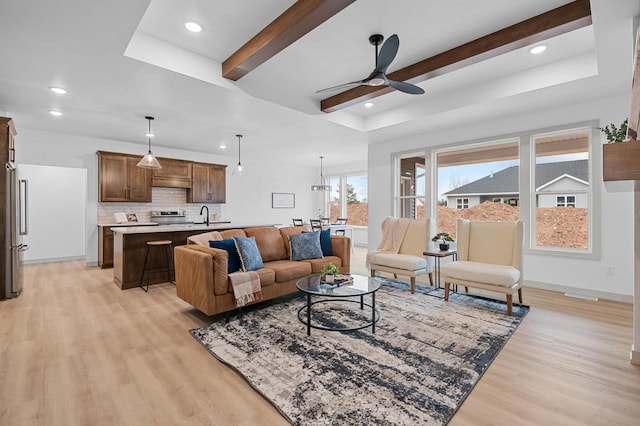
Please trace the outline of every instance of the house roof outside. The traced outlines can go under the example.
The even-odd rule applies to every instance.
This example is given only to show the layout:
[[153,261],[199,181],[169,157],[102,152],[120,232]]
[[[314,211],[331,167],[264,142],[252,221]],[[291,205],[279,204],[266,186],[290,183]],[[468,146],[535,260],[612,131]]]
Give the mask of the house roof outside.
[[[445,193],[443,195],[447,196],[467,194],[517,194],[519,191],[519,166],[512,166],[467,184]],[[588,164],[588,160],[574,160],[561,162],[545,163],[536,165],[536,189],[564,175],[568,175],[585,182],[589,182]]]

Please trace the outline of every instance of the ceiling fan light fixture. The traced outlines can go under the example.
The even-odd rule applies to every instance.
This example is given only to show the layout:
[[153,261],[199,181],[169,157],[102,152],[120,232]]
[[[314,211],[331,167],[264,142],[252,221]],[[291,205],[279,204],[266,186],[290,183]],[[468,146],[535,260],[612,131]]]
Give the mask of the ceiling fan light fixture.
[[385,84],[385,80],[383,78],[377,77],[370,80],[369,83],[370,86],[380,86]]
[[137,163],[137,167],[149,169],[161,169],[162,167],[155,156],[153,154],[151,150],[151,137],[153,134],[151,130],[151,122],[155,118],[150,116],[145,116],[145,119],[148,120],[148,130],[147,134],[148,140],[148,153]]

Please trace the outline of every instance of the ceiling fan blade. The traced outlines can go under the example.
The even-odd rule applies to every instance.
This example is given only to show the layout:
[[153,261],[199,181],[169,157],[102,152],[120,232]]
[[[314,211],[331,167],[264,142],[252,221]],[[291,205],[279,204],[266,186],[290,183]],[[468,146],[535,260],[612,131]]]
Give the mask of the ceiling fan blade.
[[316,91],[315,93],[321,93],[325,92],[338,90],[350,87],[359,85],[363,83],[363,81],[356,81],[348,83],[347,83],[327,88]]
[[388,85],[396,90],[404,92],[410,94],[423,94],[426,92],[421,88],[409,83],[396,81],[392,80],[388,80]]
[[399,39],[397,35],[393,33],[384,43],[377,58],[375,71],[386,72],[388,67],[394,59],[398,51],[399,47]]

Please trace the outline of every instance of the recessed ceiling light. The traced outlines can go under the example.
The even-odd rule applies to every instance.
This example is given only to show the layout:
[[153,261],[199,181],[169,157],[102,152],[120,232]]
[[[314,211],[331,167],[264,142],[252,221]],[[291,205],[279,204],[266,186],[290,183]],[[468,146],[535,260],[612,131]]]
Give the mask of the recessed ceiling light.
[[364,107],[368,108],[372,108],[374,105],[374,103],[372,102],[366,102],[365,104],[364,102]]
[[184,25],[186,29],[192,32],[197,33],[202,31],[202,26],[197,23],[193,21],[186,21]]
[[67,90],[63,88],[54,86],[50,86],[49,89],[52,92],[58,94],[66,94],[67,92]]
[[147,132],[146,134],[145,132],[145,137],[154,137],[155,135],[151,132]]
[[63,114],[62,112],[55,110],[49,110],[48,113],[54,116],[62,116]]
[[219,146],[220,149],[226,149],[227,147],[225,142],[221,142]]
[[547,47],[545,46],[547,45],[538,45],[533,47],[528,51],[532,54],[539,54],[545,51]]

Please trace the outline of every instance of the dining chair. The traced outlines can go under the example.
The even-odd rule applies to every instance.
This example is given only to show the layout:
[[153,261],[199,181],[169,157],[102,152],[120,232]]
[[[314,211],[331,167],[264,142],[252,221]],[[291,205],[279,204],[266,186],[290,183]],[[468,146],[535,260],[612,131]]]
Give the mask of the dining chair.
[[303,220],[302,218],[292,218],[293,226],[302,226],[304,225]]
[[322,217],[321,219],[320,217],[321,224],[324,225],[329,225],[330,223],[330,218],[326,217]]
[[[348,219],[349,218],[337,218],[334,224],[339,225],[347,225]],[[335,232],[336,235],[340,235],[345,236],[345,229],[337,229]]]
[[312,231],[321,231],[322,229],[322,221],[319,219],[310,219],[309,221],[311,228]]

